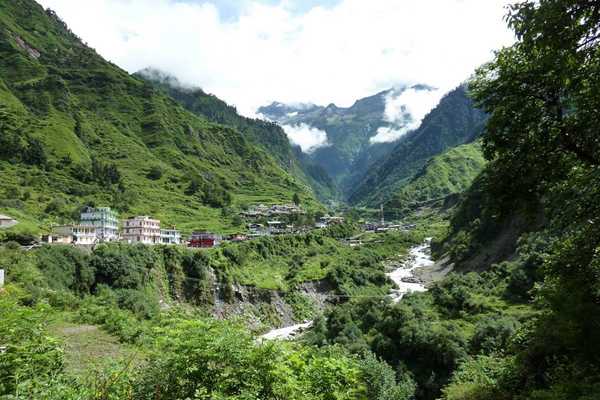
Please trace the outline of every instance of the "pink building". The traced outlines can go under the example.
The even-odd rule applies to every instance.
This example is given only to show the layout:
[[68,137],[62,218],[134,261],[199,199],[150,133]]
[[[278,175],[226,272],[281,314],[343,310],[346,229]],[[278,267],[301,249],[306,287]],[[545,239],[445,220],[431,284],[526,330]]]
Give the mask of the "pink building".
[[149,217],[150,216],[135,216],[124,221],[123,228],[122,239],[130,243],[157,244],[161,244],[161,238],[160,221]]

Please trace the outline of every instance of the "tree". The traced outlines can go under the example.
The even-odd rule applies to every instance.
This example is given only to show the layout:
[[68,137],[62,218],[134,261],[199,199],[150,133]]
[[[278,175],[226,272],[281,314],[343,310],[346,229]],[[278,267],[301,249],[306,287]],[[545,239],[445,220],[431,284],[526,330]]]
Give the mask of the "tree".
[[[596,220],[600,212],[600,137],[597,130],[600,117],[600,0],[530,0],[511,6],[507,19],[518,40],[516,44],[499,52],[494,61],[479,69],[470,87],[477,104],[490,114],[484,138],[484,153],[490,160],[486,190],[491,193],[495,203],[500,204],[512,197],[520,200],[526,197],[536,200],[538,214],[543,210],[549,244],[540,263],[544,281],[535,296],[549,308],[534,322],[527,336],[520,339],[519,372],[521,381],[535,380],[532,390],[547,389],[589,378],[590,373],[600,361],[600,344],[595,336],[600,320],[600,227]],[[576,391],[539,397],[584,397],[584,388],[580,387]]]
[[299,204],[300,206],[301,200],[299,195],[296,191],[296,193],[294,193],[293,198],[293,203],[298,206]]

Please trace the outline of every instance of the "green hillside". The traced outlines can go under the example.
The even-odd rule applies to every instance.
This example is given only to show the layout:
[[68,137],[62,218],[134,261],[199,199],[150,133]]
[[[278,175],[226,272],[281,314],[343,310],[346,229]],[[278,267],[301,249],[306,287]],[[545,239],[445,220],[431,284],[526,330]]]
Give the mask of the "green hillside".
[[486,118],[484,113],[474,107],[464,87],[459,87],[446,95],[440,102],[424,119],[420,127],[398,142],[395,148],[385,157],[381,159],[371,166],[360,183],[356,185],[354,190],[349,199],[350,203],[355,204],[375,205],[382,201],[388,201],[415,177],[427,163],[430,158],[442,153],[448,149],[462,144],[472,142],[482,131]]
[[186,87],[176,78],[164,72],[149,67],[133,75],[150,83],[156,87],[164,91],[189,111],[210,121],[233,127],[252,142],[260,146],[268,153],[273,156],[282,168],[310,185],[318,197],[324,200],[336,197],[335,186],[331,179],[323,169],[314,163],[296,147],[291,144],[282,128],[275,123],[259,119],[249,118],[239,115],[235,107],[228,104],[214,95],[205,93],[200,87]]
[[233,127],[213,123],[191,113],[161,91],[104,60],[93,50],[81,42],[54,13],[45,10],[32,0],[0,1],[0,172],[0,212],[18,217],[29,223],[24,227],[36,231],[50,223],[69,221],[80,207],[90,203],[113,206],[124,214],[149,214],[187,230],[198,228],[226,230],[231,228],[230,215],[222,208],[257,202],[289,202],[296,191],[308,208],[318,206],[309,186],[282,168],[276,160]]
[[440,155],[431,158],[421,170],[404,186],[398,191],[388,203],[386,208],[403,209],[432,200],[440,199],[452,194],[461,193],[469,188],[479,173],[483,170],[485,163],[480,144],[476,142],[455,147]]

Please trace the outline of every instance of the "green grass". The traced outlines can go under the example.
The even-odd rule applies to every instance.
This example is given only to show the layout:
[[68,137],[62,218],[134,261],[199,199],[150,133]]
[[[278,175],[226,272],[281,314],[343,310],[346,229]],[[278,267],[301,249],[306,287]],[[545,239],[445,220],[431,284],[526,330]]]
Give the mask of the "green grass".
[[105,332],[98,326],[73,323],[67,314],[58,313],[48,327],[49,333],[61,340],[64,349],[65,367],[66,372],[75,375],[83,374],[103,365],[108,362],[118,359],[136,359],[141,360],[141,356],[137,355],[133,349],[120,342],[117,337],[111,335]]
[[[186,233],[197,228],[227,232],[236,230],[230,218],[222,218],[220,211],[222,206],[237,207],[241,204],[290,202],[295,192],[299,194],[305,207],[310,210],[321,209],[311,189],[296,169],[288,172],[263,146],[231,127],[211,122],[186,110],[162,91],[109,63],[85,46],[56,19],[47,15],[41,7],[31,0],[0,2],[0,128],[9,140],[15,139],[14,150],[0,155],[0,212],[17,214],[37,232],[44,232],[49,224],[69,222],[83,205],[92,203],[117,208],[123,215],[148,214],[160,219],[166,225],[176,225]],[[92,170],[92,159],[118,170],[120,179],[106,183],[96,175],[83,172]],[[41,142],[45,160],[29,162],[24,157],[36,138]],[[17,35],[41,53],[40,59],[31,58],[15,41]],[[162,178],[153,181],[147,175],[154,166],[162,170]],[[56,198],[63,202],[58,210],[45,212],[46,207]],[[200,186],[195,194],[185,194],[193,180]]]
[[396,193],[387,205],[394,208],[402,208],[436,199],[440,199],[449,195],[462,192],[469,188],[476,177],[483,169],[486,163],[482,153],[480,144],[476,142],[453,148],[442,154],[432,158],[427,163],[413,178]]

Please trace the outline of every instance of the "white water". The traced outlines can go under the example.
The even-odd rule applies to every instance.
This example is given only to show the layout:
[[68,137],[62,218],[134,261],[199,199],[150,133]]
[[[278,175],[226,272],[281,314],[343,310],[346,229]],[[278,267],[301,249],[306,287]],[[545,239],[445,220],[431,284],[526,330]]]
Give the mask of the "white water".
[[[390,296],[394,302],[398,302],[406,293],[418,291],[426,291],[425,285],[418,283],[403,282],[401,279],[413,276],[413,269],[434,265],[430,253],[430,244],[431,238],[427,238],[424,244],[410,248],[408,259],[404,262],[402,266],[387,274],[390,278],[399,288],[390,290]],[[261,336],[260,339],[269,340],[288,340],[294,337],[300,331],[307,329],[312,325],[312,321],[289,326],[272,330]]]
[[303,330],[308,328],[312,325],[312,321],[308,322],[294,325],[272,330],[261,336],[260,335],[260,339],[271,340],[277,339],[282,340],[286,340],[292,338],[298,331]]
[[393,301],[398,302],[407,293],[427,290],[422,283],[405,282],[401,279],[405,278],[412,277],[414,269],[433,265],[434,263],[431,258],[430,247],[431,238],[427,238],[424,244],[410,248],[408,259],[404,262],[402,266],[396,269],[390,273],[386,274],[399,288],[390,290],[390,295]]

